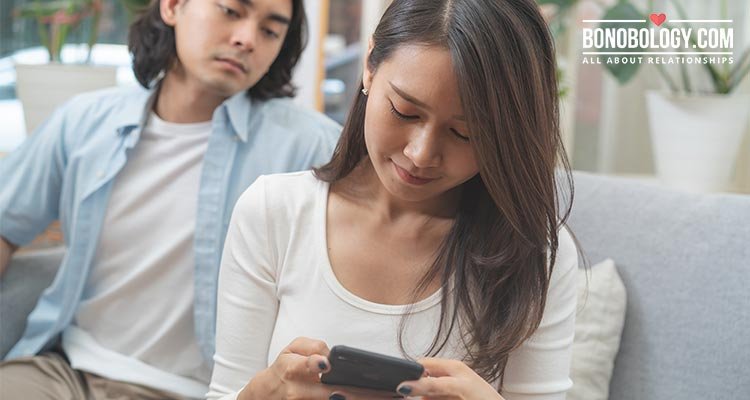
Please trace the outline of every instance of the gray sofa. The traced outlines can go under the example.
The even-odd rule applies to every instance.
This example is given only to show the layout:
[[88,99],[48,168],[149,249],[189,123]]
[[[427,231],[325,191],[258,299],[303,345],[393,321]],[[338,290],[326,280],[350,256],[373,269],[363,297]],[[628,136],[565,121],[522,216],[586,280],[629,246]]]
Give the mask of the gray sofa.
[[[677,192],[631,180],[576,173],[576,198],[569,226],[579,240],[591,266],[606,258],[614,259],[628,291],[628,307],[623,335],[610,388],[610,400],[715,399],[750,399],[750,281],[750,196],[730,195],[700,195]],[[3,355],[21,333],[24,317],[32,307],[39,293],[51,280],[62,252],[54,250],[15,258],[7,275],[0,284],[0,351]]]

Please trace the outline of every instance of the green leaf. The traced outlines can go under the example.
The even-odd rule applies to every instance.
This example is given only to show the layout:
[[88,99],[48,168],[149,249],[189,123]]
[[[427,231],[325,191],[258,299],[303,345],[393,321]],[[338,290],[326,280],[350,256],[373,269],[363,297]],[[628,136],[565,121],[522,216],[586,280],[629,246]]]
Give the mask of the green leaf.
[[677,85],[674,83],[672,79],[666,71],[663,65],[661,64],[655,64],[655,66],[660,75],[665,81],[669,87],[671,92],[673,93],[677,93],[678,89]]
[[[540,6],[550,5],[555,6],[555,12],[548,21],[549,28],[554,38],[557,38],[563,35],[567,30],[570,19],[568,15],[573,6],[577,4],[579,0],[537,0],[537,4]],[[140,1],[138,0],[122,0],[125,1]]]
[[69,33],[77,27],[80,21],[76,21],[72,23],[62,23],[55,21],[42,21],[45,19],[53,16],[59,12],[64,12],[64,14],[77,20],[88,17],[95,12],[93,0],[64,0],[42,1],[37,0],[20,6],[15,9],[15,14],[21,17],[36,19],[40,41],[46,47],[52,62],[60,62],[60,50],[64,44]]
[[688,93],[692,93],[692,86],[689,77],[686,65],[682,62],[679,66],[682,81],[684,90]]
[[[631,4],[625,1],[621,1],[607,11],[602,19],[609,20],[645,20],[646,16],[641,13]],[[604,66],[617,80],[621,84],[625,84],[631,80],[635,75],[640,67],[639,63],[625,64],[620,63],[616,64],[612,63],[605,63]],[[604,29],[611,28],[633,28],[638,29],[644,27],[644,23],[605,23],[600,23],[600,27]],[[646,49],[640,48],[621,49],[617,48],[603,48],[597,50],[601,52],[613,51],[624,52],[642,52]],[[627,57],[625,55],[612,57]]]
[[131,17],[141,12],[147,8],[150,4],[150,0],[121,0],[121,2]]
[[741,58],[741,60],[732,72],[730,80],[728,84],[728,92],[732,92],[733,90],[737,88],[742,81],[750,72],[750,62],[747,62],[750,54],[750,48],[745,51],[745,52]]
[[729,77],[729,90],[732,91],[742,80],[750,71],[750,62],[747,61],[750,60],[750,47],[748,47],[743,53],[740,57],[738,62],[735,65],[730,72]]
[[69,10],[82,11],[86,8],[84,6],[80,1],[72,0],[59,0],[61,1],[39,2],[27,3],[17,8],[17,12],[20,17],[31,18],[50,16],[61,10]]

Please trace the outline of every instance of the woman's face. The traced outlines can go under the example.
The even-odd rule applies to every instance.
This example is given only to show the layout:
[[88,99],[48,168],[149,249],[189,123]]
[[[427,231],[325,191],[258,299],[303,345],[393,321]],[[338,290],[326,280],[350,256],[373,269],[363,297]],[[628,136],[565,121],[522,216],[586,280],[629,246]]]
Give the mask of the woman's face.
[[471,143],[472,133],[468,131],[459,95],[457,83],[449,51],[439,47],[404,45],[399,48],[374,71],[365,70],[363,80],[365,88],[369,91],[366,108],[365,125],[365,141],[369,156],[380,181],[391,195],[404,201],[415,202],[434,199],[457,187],[477,174],[478,168]]

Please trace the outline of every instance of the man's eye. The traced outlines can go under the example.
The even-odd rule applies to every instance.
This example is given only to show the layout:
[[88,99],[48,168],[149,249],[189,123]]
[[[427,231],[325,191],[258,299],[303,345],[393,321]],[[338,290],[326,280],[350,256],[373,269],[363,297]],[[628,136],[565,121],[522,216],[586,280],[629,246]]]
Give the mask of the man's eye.
[[262,28],[263,34],[267,37],[275,39],[279,38],[280,36],[278,33],[270,29],[266,28]]
[[238,18],[240,15],[237,11],[231,8],[221,5],[219,5],[219,7],[225,15],[226,15],[233,18]]

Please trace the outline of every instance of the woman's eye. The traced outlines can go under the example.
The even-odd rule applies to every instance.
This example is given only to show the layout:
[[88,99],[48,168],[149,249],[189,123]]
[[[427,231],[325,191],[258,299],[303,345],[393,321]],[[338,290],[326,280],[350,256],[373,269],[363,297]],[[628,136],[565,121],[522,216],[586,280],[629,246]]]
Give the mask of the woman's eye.
[[236,18],[240,16],[240,14],[235,10],[231,8],[221,5],[219,5],[219,7],[225,15],[230,16],[228,17]]
[[459,139],[465,142],[469,142],[470,140],[470,138],[469,137],[462,134],[455,130],[456,129],[450,128],[451,132]]
[[391,101],[390,106],[390,111],[398,118],[402,120],[412,120],[418,118],[418,116],[408,115],[406,115],[398,111],[395,107]]

